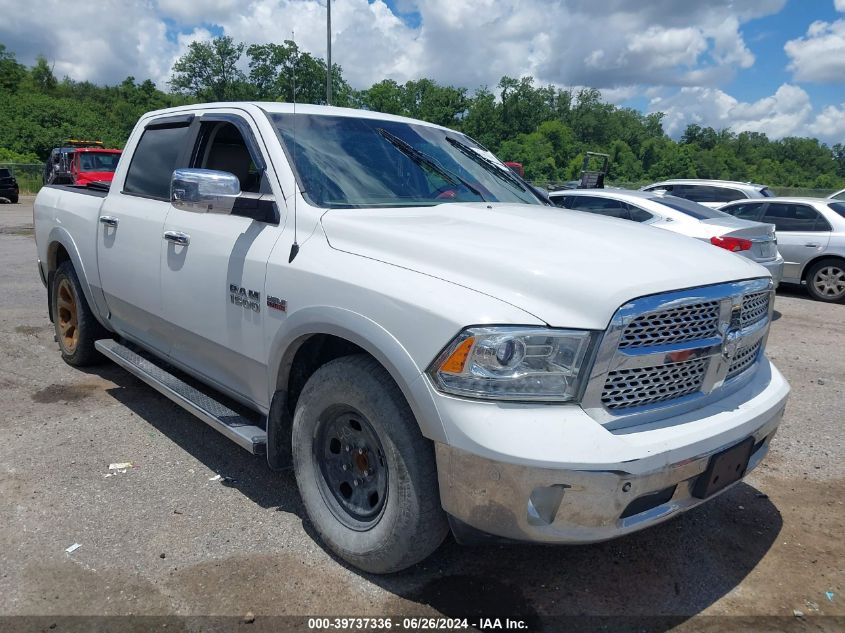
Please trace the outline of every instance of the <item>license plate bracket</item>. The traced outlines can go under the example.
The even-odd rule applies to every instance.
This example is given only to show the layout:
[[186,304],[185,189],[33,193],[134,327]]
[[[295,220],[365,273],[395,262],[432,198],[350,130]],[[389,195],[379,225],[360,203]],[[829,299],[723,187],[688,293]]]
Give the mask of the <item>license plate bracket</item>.
[[713,495],[742,478],[746,472],[754,444],[754,438],[751,437],[710,457],[707,469],[699,476],[694,485],[692,493],[694,497],[703,499]]

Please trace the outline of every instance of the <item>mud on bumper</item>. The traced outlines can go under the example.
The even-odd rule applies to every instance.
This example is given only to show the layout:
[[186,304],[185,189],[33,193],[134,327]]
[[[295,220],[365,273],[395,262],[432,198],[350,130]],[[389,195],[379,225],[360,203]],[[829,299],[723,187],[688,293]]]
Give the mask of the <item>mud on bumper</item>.
[[[513,540],[549,543],[589,543],[607,540],[657,524],[713,498],[697,498],[693,493],[696,482],[707,469],[711,456],[744,440],[747,436],[727,446],[642,474],[630,474],[621,463],[619,469],[598,471],[546,469],[494,461],[439,443],[436,447],[442,506],[450,516],[458,541],[468,527],[487,535]],[[753,447],[746,474],[755,468],[764,458],[783,415],[784,407],[780,406],[753,434]]]

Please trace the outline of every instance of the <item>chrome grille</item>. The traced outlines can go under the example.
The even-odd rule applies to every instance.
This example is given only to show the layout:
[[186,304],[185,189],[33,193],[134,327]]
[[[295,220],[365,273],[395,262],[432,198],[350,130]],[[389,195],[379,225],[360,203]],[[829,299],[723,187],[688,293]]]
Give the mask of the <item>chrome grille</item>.
[[744,348],[740,348],[732,360],[728,370],[726,379],[730,379],[740,374],[749,368],[754,362],[762,345],[762,340],[758,340],[755,344]]
[[770,292],[766,291],[747,295],[743,299],[741,313],[741,327],[746,327],[758,322],[767,317],[769,308]]
[[706,301],[640,315],[630,322],[622,334],[619,344],[619,349],[661,345],[708,338],[719,335],[720,301]]
[[[602,424],[618,424],[625,426],[663,418],[675,411],[686,411],[716,400],[727,382],[736,385],[751,374],[765,347],[772,299],[771,280],[760,278],[699,287],[645,296],[628,302],[616,311],[599,346],[581,402],[585,411]],[[729,361],[726,355],[735,349]]]
[[644,406],[678,398],[696,392],[700,389],[710,360],[703,358],[696,360],[659,366],[617,370],[609,372],[602,395],[602,402],[607,409],[612,410]]

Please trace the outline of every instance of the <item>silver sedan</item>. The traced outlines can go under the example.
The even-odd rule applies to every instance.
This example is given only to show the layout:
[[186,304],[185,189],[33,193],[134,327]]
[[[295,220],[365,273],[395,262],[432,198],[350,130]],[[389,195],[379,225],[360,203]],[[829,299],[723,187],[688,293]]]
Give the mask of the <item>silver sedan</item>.
[[816,299],[829,302],[839,302],[845,300],[845,202],[833,199],[786,197],[778,197],[754,201],[748,200],[735,202],[722,207],[721,211],[740,218],[770,223],[776,226],[779,250],[785,260],[783,281],[787,283],[806,284],[809,293]]

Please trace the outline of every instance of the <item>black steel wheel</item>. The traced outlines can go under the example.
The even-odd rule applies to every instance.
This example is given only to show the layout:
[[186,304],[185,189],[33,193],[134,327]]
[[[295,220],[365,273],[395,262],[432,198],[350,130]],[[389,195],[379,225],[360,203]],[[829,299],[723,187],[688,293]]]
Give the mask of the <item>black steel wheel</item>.
[[370,424],[360,412],[335,408],[327,411],[317,425],[313,448],[315,465],[319,470],[318,482],[324,498],[337,519],[352,529],[367,529],[380,518],[387,496],[389,471],[383,447],[377,435]]

